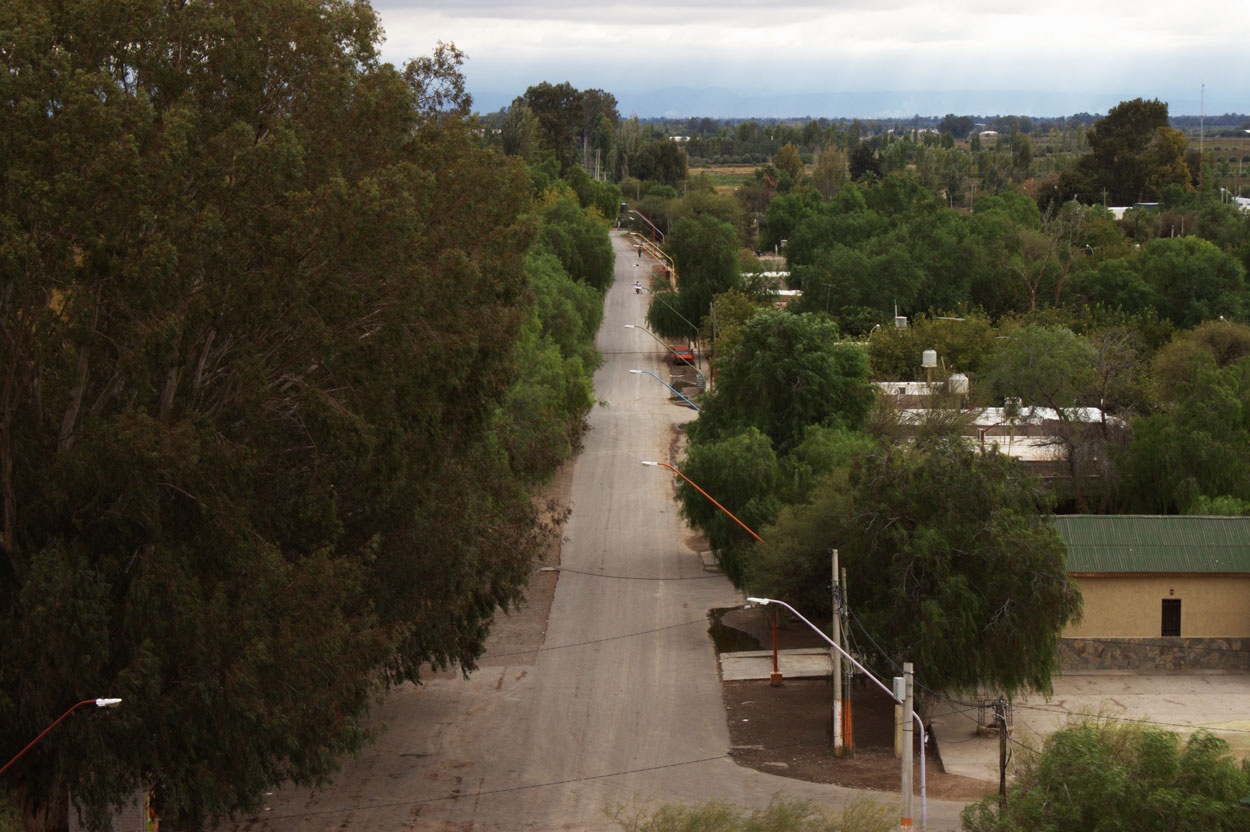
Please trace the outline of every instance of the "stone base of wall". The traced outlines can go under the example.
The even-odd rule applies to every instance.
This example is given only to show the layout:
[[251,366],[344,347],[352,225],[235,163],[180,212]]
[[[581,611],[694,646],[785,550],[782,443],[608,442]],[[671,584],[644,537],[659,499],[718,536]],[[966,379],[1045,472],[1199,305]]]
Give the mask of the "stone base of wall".
[[1060,639],[1058,658],[1061,670],[1211,670],[1250,671],[1250,638],[1220,638],[1200,639],[1178,638],[1132,639],[1073,639]]

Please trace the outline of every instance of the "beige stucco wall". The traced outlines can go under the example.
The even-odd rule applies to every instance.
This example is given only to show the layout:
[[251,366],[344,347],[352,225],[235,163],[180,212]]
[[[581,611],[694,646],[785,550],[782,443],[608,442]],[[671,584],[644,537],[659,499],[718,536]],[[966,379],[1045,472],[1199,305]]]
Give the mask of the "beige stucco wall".
[[1116,576],[1094,577],[1073,576],[1084,600],[1084,615],[1080,622],[1065,629],[1063,638],[1159,638],[1161,634],[1161,600],[1169,598],[1181,600],[1181,638],[1237,638],[1250,636],[1250,576],[1214,576]]

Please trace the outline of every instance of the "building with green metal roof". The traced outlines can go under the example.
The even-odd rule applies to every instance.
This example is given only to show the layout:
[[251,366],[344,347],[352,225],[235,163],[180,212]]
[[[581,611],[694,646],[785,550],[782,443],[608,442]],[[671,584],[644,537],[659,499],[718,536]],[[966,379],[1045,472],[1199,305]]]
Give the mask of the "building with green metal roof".
[[1082,593],[1085,611],[1081,620],[1065,629],[1060,666],[1183,669],[1193,667],[1250,670],[1250,517],[1160,516],[1078,516],[1055,516],[1054,526],[1067,545],[1068,572]]

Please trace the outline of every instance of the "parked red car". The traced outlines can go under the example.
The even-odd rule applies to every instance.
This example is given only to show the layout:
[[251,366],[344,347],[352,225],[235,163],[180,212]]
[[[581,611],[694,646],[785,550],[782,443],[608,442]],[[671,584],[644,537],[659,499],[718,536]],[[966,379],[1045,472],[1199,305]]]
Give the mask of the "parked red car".
[[691,349],[684,347],[672,348],[669,358],[670,362],[675,365],[686,365],[695,366],[695,355]]

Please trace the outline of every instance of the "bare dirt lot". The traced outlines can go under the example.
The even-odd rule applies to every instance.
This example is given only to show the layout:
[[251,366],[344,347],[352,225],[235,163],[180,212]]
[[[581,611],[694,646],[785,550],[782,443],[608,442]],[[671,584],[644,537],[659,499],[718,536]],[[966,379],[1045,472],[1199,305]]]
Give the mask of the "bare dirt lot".
[[[739,764],[781,776],[864,789],[898,792],[902,770],[893,750],[895,715],[894,703],[875,687],[855,687],[852,693],[854,755],[843,759],[831,755],[829,735],[833,687],[825,679],[792,679],[775,688],[766,680],[723,683],[723,689],[733,757]],[[930,751],[926,758],[927,795],[935,799],[971,801],[996,793],[997,785],[943,772],[939,757]],[[771,644],[771,633],[764,632],[757,616],[727,614],[721,623],[747,633],[764,645]],[[778,649],[822,646],[809,630],[783,626],[778,629]],[[919,784],[918,762],[912,783]]]

